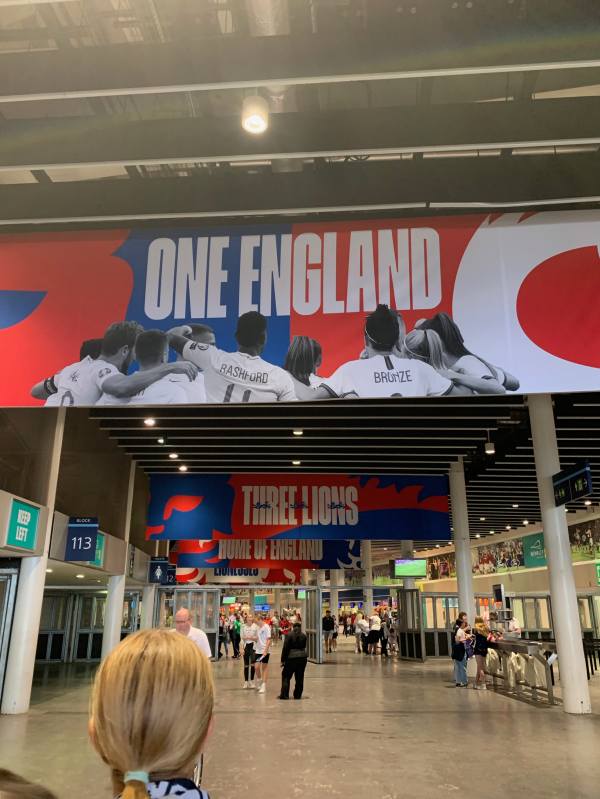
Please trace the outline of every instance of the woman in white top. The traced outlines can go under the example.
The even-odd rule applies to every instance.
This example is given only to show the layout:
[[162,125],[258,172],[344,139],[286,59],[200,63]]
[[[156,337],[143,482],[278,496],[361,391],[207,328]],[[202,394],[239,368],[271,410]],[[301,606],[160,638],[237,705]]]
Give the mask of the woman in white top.
[[368,639],[368,653],[376,656],[381,634],[381,619],[378,613],[374,612],[373,613],[369,620],[370,629]]
[[271,627],[266,623],[264,615],[258,615],[257,639],[254,643],[254,647],[256,658],[256,676],[259,683],[258,693],[265,693],[269,658],[270,656],[269,651],[271,643]]
[[241,628],[241,642],[243,650],[244,678],[243,689],[255,688],[255,665],[256,655],[254,649],[254,645],[258,638],[258,627],[254,622],[253,614],[248,614]]

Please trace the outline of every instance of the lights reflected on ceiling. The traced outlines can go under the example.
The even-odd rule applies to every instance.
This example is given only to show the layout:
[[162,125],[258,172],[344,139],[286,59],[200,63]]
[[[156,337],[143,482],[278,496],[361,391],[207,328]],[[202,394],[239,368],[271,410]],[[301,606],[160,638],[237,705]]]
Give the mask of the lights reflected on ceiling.
[[152,417],[148,417],[144,419],[144,424],[149,427],[152,427],[156,425],[156,419]]

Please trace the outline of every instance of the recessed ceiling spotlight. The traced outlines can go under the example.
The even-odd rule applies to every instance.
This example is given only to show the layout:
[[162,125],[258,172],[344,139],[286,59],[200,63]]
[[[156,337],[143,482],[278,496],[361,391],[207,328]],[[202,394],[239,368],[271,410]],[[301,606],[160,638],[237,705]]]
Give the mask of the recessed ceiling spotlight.
[[479,533],[475,535],[475,538],[480,538],[481,536]]
[[157,440],[158,443],[162,445],[166,444],[165,443],[165,441],[164,437],[159,437]]
[[587,498],[584,502],[584,503],[586,506],[590,506],[592,503],[592,501],[588,499]]
[[523,520],[523,525],[526,526],[530,525],[529,524],[529,521],[526,519]]
[[383,548],[385,552],[386,551],[388,550],[388,547],[385,547]]
[[519,504],[512,504],[512,508],[516,508],[515,509],[519,507]]
[[512,530],[511,525],[506,525],[506,529],[509,530],[511,530],[511,528]]
[[296,466],[300,466],[301,465],[301,461],[299,460],[292,460],[292,465]]
[[293,435],[296,436],[302,436],[303,434],[303,430],[299,429],[294,429],[293,431]]
[[169,458],[173,460],[178,459],[178,454],[174,452],[172,452],[169,454]]
[[187,472],[188,468],[186,465],[181,465],[178,467],[180,472]]
[[484,522],[486,519],[487,518],[483,516],[478,519],[482,522]]
[[242,106],[242,117],[241,122],[243,129],[252,134],[256,135],[265,132],[269,124],[269,107],[267,101],[261,95],[252,95],[244,98]]
[[53,571],[53,569],[51,568],[46,568],[46,573],[52,573]]
[[440,548],[440,544],[436,544],[436,548]]
[[152,417],[148,417],[144,419],[144,424],[149,427],[152,427],[156,425],[156,419]]
[[82,574],[77,574],[76,577],[78,579],[84,579],[84,575]]
[[494,442],[490,441],[489,441],[485,443],[485,452],[487,455],[491,455],[495,454],[495,446]]
[[494,534],[495,532],[494,530],[490,530],[490,535]]

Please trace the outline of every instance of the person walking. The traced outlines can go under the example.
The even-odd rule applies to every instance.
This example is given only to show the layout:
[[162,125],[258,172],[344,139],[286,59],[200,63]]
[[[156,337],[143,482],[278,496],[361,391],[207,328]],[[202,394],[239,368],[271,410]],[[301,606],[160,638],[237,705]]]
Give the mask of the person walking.
[[230,630],[230,634],[233,648],[233,659],[239,659],[240,657],[241,623],[239,613],[236,613],[233,618]]
[[358,653],[368,654],[368,645],[369,623],[362,613],[358,613],[356,621],[355,632],[357,641]]
[[252,614],[247,613],[245,622],[242,626],[241,631],[241,641],[243,649],[244,679],[243,689],[250,689],[255,688],[255,662],[256,658],[254,646],[258,636],[258,626],[256,625]]
[[326,610],[325,615],[322,620],[322,627],[325,644],[325,653],[331,653],[332,649],[332,642],[335,625],[335,620],[330,611],[331,610]]
[[212,654],[207,635],[203,630],[193,627],[191,623],[192,618],[189,609],[182,606],[175,615],[175,631],[185,636],[198,646],[198,647],[208,659],[211,659]]
[[375,610],[369,620],[368,649],[368,653],[372,655],[376,655],[381,633],[381,617]]
[[258,620],[257,640],[254,642],[256,678],[259,684],[258,693],[262,694],[266,692],[267,673],[270,654],[269,651],[271,643],[271,628],[266,622],[264,615],[259,615]]
[[282,700],[288,700],[291,680],[293,675],[295,679],[293,696],[295,700],[301,700],[304,684],[304,676],[308,658],[307,645],[307,636],[302,630],[300,623],[295,623],[292,631],[286,638],[281,654],[282,674],[282,681],[280,694],[278,698]]
[[382,657],[389,657],[388,652],[388,642],[390,633],[389,626],[389,619],[384,619],[381,625],[380,639],[381,643],[381,653]]
[[456,632],[455,639],[452,649],[452,658],[454,661],[454,675],[456,687],[468,687],[467,666],[467,658],[466,643],[472,636],[467,632],[468,624],[465,614],[460,626]]

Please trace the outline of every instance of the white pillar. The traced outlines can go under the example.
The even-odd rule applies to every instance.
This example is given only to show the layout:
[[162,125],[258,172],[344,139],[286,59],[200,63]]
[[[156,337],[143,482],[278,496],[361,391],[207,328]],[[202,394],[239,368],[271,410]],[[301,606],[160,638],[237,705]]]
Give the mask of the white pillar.
[[[371,615],[373,608],[373,588],[371,587],[373,583],[373,571],[371,540],[361,540],[361,553],[362,569],[364,570],[363,587],[364,611],[367,615]],[[365,588],[364,586],[370,586]]]
[[155,584],[151,584],[144,586],[142,597],[142,612],[140,629],[151,629],[154,625],[154,611],[157,591]]
[[[65,408],[61,407],[57,412],[52,440],[49,450],[47,481],[43,503],[48,509],[46,527],[40,533],[44,538],[44,546],[42,555],[37,557],[24,557],[21,562],[14,612],[14,620],[9,646],[2,700],[1,712],[5,714],[17,714],[27,712],[29,708],[37,644],[43,599],[50,542],[54,513],[65,420]],[[48,413],[53,411],[42,411]]]
[[[414,556],[414,546],[413,541],[405,540],[400,541],[401,558],[406,559],[412,559]],[[415,589],[415,578],[403,578],[403,588],[410,589]]]
[[451,464],[449,476],[451,506],[454,531],[453,537],[455,549],[457,582],[459,601],[459,611],[467,613],[472,624],[475,611],[475,602],[473,584],[472,565],[466,489],[463,463],[462,459]]
[[273,610],[280,614],[281,608],[281,588],[274,588],[274,606]]
[[128,487],[125,510],[124,529],[124,557],[122,565],[122,573],[109,577],[102,644],[102,658],[109,654],[112,649],[120,642],[128,555],[128,549],[131,521],[136,465],[132,460],[130,467]]
[[560,464],[551,395],[529,395],[528,401],[545,546],[547,558],[554,631],[559,658],[560,679],[564,710],[569,713],[578,714],[591,713],[589,690],[586,674],[577,599],[564,506],[555,507],[552,476],[560,471]]
[[330,569],[330,594],[329,605],[331,613],[337,620],[338,614],[338,603],[339,599],[338,584],[338,578],[339,570],[335,569]]

